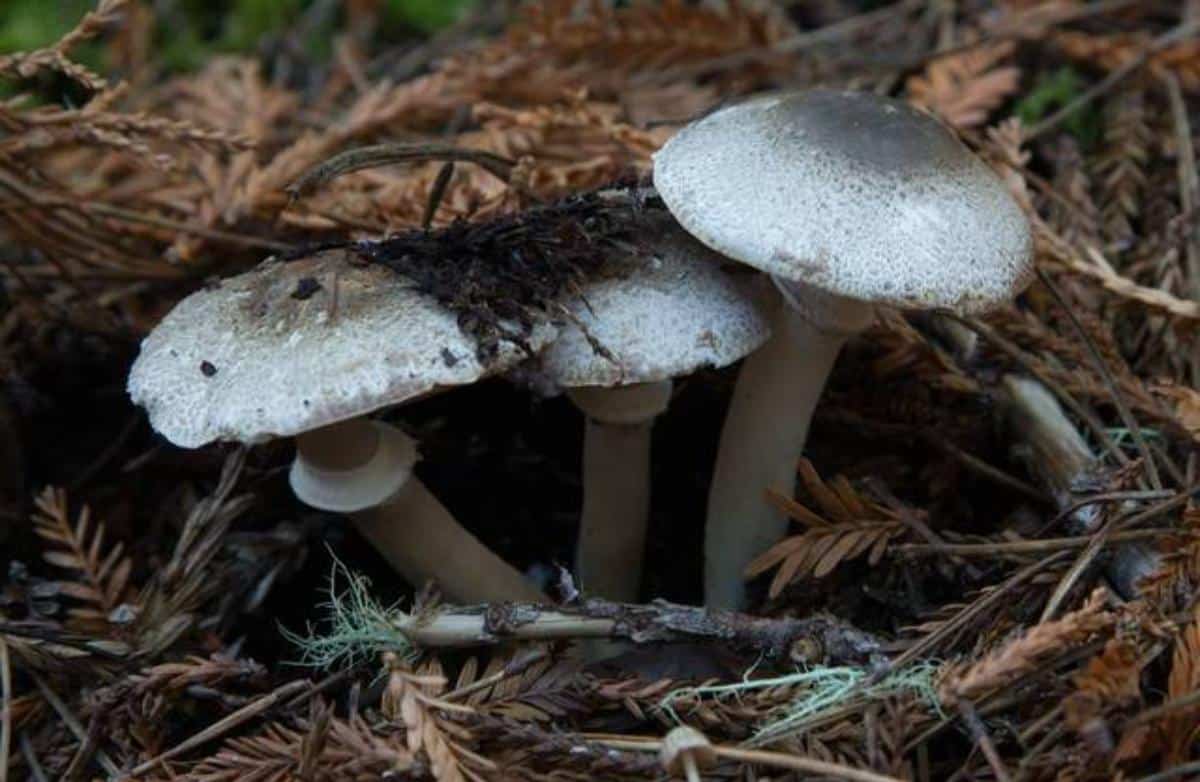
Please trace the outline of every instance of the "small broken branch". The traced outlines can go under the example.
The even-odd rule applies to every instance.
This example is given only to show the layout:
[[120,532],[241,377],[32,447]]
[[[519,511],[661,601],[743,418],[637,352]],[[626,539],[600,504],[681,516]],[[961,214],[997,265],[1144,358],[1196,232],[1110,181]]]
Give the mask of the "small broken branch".
[[736,649],[758,652],[773,658],[791,658],[794,662],[880,665],[883,661],[879,643],[868,634],[826,614],[800,619],[772,619],[676,604],[661,600],[645,605],[616,603],[592,598],[576,605],[555,607],[518,603],[436,608],[431,614],[401,614],[393,620],[393,627],[414,645],[433,648],[492,645],[512,640],[546,641],[585,638],[623,638],[638,644],[703,640],[722,642]]
[[517,162],[493,153],[436,143],[408,144],[391,143],[375,145],[349,150],[336,155],[308,170],[287,188],[288,196],[294,200],[311,192],[332,180],[343,175],[364,169],[401,163],[423,162],[437,160],[451,162],[468,162],[476,164],[506,183],[512,184],[510,177]]

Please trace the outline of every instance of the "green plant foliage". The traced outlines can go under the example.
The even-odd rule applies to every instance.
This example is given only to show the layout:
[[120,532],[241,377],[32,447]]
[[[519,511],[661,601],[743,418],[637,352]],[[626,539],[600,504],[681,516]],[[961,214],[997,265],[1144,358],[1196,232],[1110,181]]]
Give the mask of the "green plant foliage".
[[223,48],[237,50],[251,50],[263,36],[275,31],[282,30],[295,23],[307,4],[306,0],[237,0],[227,14],[221,41]]
[[[1044,72],[1039,75],[1033,88],[1016,104],[1015,113],[1026,127],[1031,126],[1054,111],[1066,105],[1085,90],[1086,83],[1076,70],[1069,66],[1064,66],[1056,70]],[[1102,119],[1098,110],[1090,106],[1073,111],[1062,126],[1086,149],[1090,149],[1099,141],[1102,131]]]
[[458,20],[471,7],[475,5],[476,0],[388,0],[386,5],[388,21],[402,23],[427,33],[434,32]]
[[[168,70],[194,70],[218,53],[254,51],[264,38],[287,30],[304,29],[306,50],[317,60],[324,59],[343,20],[339,13],[327,13],[316,19],[303,19],[316,0],[161,0],[155,4],[158,27],[155,34],[158,62]],[[0,0],[0,52],[36,49],[51,44],[74,26],[82,16],[95,7],[95,0]],[[389,35],[396,29],[431,33],[459,19],[478,0],[385,0],[382,34]],[[75,53],[86,64],[99,65],[99,49]]]
[[94,7],[92,0],[3,0],[0,4],[0,52],[27,51],[51,44],[72,28],[83,15]]

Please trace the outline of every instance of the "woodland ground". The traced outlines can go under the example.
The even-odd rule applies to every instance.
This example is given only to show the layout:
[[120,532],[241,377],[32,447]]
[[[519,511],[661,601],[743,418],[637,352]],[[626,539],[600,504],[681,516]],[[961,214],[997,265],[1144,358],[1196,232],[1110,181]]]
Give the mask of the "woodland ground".
[[[678,722],[698,727],[723,754],[711,778],[1170,780],[1200,777],[1200,509],[1195,505],[1200,427],[1200,182],[1194,158],[1200,107],[1200,3],[1121,0],[710,3],[547,0],[480,4],[452,23],[373,0],[286,2],[264,17],[253,2],[228,4],[228,25],[185,4],[103,0],[56,42],[28,40],[13,14],[0,29],[0,245],[0,611],[0,779],[128,778],[141,780],[580,779],[664,779],[655,743]],[[580,670],[565,643],[427,651],[392,627],[418,599],[344,521],[300,506],[283,480],[291,446],[171,448],[124,393],[140,338],[186,293],[274,254],[317,244],[506,219],[612,182],[646,181],[652,152],[686,119],[753,91],[836,84],[898,96],[937,114],[1002,175],[1036,226],[1039,278],[1011,307],[960,323],[890,312],[844,350],[820,404],[797,484],[792,535],[757,561],[753,613],[784,623],[827,614],[880,640],[886,669],[846,665],[827,647],[771,658],[749,637],[736,649],[706,635],[617,665]],[[571,405],[494,379],[389,413],[423,444],[419,474],[461,521],[515,566],[551,572],[570,561],[579,499],[580,415]],[[704,499],[734,369],[687,377],[654,433],[654,504],[643,599],[698,603]],[[435,143],[491,152],[515,163],[505,176],[433,160],[354,171],[291,200],[287,186],[337,153],[380,141]],[[1067,482],[1015,402],[1006,377],[1032,378],[1058,400],[1096,458]],[[1132,584],[1112,577],[1133,543],[1151,571]],[[628,613],[651,625],[676,608],[651,605]],[[446,609],[427,593],[415,611],[429,619]],[[301,637],[332,666],[306,665]],[[335,561],[370,583],[343,574],[330,595]],[[1086,530],[1078,522],[1083,505],[1098,510]]]

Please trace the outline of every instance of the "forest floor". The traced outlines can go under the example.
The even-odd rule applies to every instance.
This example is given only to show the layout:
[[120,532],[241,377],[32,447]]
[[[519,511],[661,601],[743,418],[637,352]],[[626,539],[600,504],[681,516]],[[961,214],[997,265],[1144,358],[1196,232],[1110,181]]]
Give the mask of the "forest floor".
[[[246,53],[214,55],[190,70],[164,67],[158,4],[106,0],[49,46],[0,58],[0,324],[0,779],[272,780],[665,779],[660,742],[678,724],[694,726],[716,751],[706,779],[1200,780],[1200,342],[1200,183],[1194,150],[1200,114],[1200,3],[1137,0],[952,2],[574,2],[486,3],[435,33],[384,34],[381,2],[317,3]],[[635,627],[648,652],[583,666],[576,641],[505,638],[428,648],[419,629],[463,610],[404,583],[344,519],[302,506],[288,488],[289,442],[178,449],[156,434],[125,388],[141,339],[189,292],[281,253],[418,231],[435,243],[468,225],[482,230],[615,183],[649,185],[652,153],[688,120],[752,92],[838,85],[898,97],[937,115],[1000,174],[1034,225],[1038,277],[1012,305],[961,320],[888,311],[844,348],[818,407],[793,498],[776,498],[794,520],[789,537],[756,560],[749,618],[701,616],[702,531],[710,474],[736,367],[684,377],[653,433],[653,501],[641,605],[590,604],[558,586],[571,562],[580,503],[581,415],[568,401],[493,378],[386,413],[421,443],[420,478],[466,527],[517,569],[542,576],[568,615],[617,615],[616,635]],[[341,153],[386,141],[426,149],[413,161],[317,176],[298,196],[291,186]],[[499,287],[534,312],[561,290]],[[871,638],[871,659],[850,659],[831,638]],[[334,26],[318,57],[307,44],[320,13]],[[491,156],[445,163],[445,146]],[[781,649],[770,638],[824,626]],[[453,298],[456,278],[429,283]]]

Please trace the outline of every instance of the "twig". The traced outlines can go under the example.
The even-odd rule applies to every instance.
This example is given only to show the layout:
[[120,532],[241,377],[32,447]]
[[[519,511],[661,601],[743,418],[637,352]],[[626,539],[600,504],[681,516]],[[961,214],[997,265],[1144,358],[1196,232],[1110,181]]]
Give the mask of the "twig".
[[[88,733],[67,706],[36,672],[29,670],[28,675],[33,679],[41,694],[78,741],[84,744],[88,739]],[[111,777],[119,777],[120,769],[114,761],[101,749],[96,749],[95,757],[107,774]]]
[[292,681],[263,696],[190,737],[174,747],[139,765],[122,778],[127,779],[137,777],[147,773],[164,762],[187,752],[198,746],[221,736],[244,723],[261,715],[270,710],[282,701],[288,700],[302,690],[312,687],[309,681]]
[[[950,554],[985,557],[1006,554],[1029,554],[1087,547],[1093,540],[1093,535],[1072,537],[972,544],[900,544],[892,548],[902,555]],[[1106,543],[1113,543],[1152,538],[1170,532],[1163,529],[1150,529],[1123,532],[1110,535]]]
[[1045,527],[1051,527],[1055,526],[1070,516],[1090,505],[1109,502],[1165,499],[1177,496],[1177,492],[1169,490],[1152,490],[1142,491],[1117,491],[1091,495],[1064,507]]
[[957,447],[935,432],[930,431],[923,434],[924,439],[934,447],[957,459],[969,470],[1000,485],[1011,489],[1040,504],[1055,505],[1054,498],[1036,487],[989,464],[985,461]]
[[1099,554],[1103,547],[1108,544],[1116,525],[1111,522],[1106,523],[1092,535],[1088,544],[1057,583],[1040,616],[1039,623],[1049,622],[1067,597],[1075,584]]
[[23,732],[20,737],[20,742],[22,754],[35,782],[48,782],[48,779],[37,758],[36,752],[29,739],[27,733]]
[[[899,778],[863,769],[823,761],[792,754],[763,750],[746,749],[721,745],[711,745],[712,751],[720,758],[728,760],[789,770],[852,782],[900,782]],[[585,740],[617,749],[647,752],[658,752],[663,744],[660,740],[637,737],[615,737],[604,734],[582,734]]]
[[961,699],[957,701],[957,707],[964,721],[987,761],[997,779],[1001,782],[1010,782],[1011,778],[982,720],[969,700]]
[[891,670],[899,669],[935,648],[945,636],[949,635],[964,626],[985,609],[1005,598],[1011,590],[1052,566],[1066,559],[1070,552],[1059,552],[1030,565],[1009,577],[1002,585],[979,598],[964,608],[935,631],[930,633],[911,646],[892,662]]
[[103,711],[95,711],[91,716],[86,732],[86,737],[72,757],[62,775],[63,782],[75,782],[85,778],[85,773],[91,762],[97,750],[101,734]]
[[648,605],[618,603],[592,598],[577,605],[554,607],[523,603],[508,603],[462,607],[442,607],[429,614],[401,614],[393,620],[393,627],[416,646],[435,648],[491,645],[510,640],[559,640],[577,638],[624,638],[637,643],[679,642],[700,639],[721,641],[735,648],[754,651],[775,658],[789,658],[816,645],[823,657],[834,662],[880,663],[880,646],[873,637],[831,616],[820,615],[799,619],[776,619],[675,604],[659,599]]
[[349,150],[334,156],[304,173],[293,183],[286,188],[287,194],[294,200],[343,175],[368,168],[407,162],[420,162],[434,160],[471,162],[479,166],[507,184],[516,162],[507,158],[481,150],[467,149],[439,143],[403,144],[392,143],[375,145]]
[[1092,360],[1104,381],[1121,418],[1138,448],[1146,466],[1152,488],[1158,490],[1163,488],[1160,476],[1157,469],[1154,456],[1150,451],[1143,436],[1140,426],[1122,397],[1114,377],[1101,354],[1058,288],[1041,267],[1035,269],[1041,281],[1066,315],[1087,349]]

